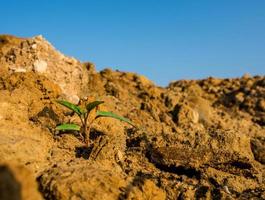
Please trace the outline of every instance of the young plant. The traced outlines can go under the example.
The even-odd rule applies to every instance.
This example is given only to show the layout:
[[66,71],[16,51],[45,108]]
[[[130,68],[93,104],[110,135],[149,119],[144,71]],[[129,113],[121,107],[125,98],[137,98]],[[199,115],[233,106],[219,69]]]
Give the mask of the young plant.
[[[58,103],[66,107],[76,113],[80,119],[81,123],[81,126],[80,126],[76,124],[62,124],[56,127],[56,130],[61,131],[78,131],[84,142],[88,145],[89,143],[89,136],[91,127],[94,121],[99,118],[104,117],[110,117],[127,123],[133,126],[134,126],[130,120],[126,118],[120,116],[111,112],[103,111],[99,111],[98,108],[99,105],[104,103],[104,101],[94,101],[86,105],[85,109],[82,109],[82,108],[67,101],[63,100],[57,100],[57,104]],[[90,115],[92,110],[93,110],[96,109],[96,114],[94,118],[90,119]]]

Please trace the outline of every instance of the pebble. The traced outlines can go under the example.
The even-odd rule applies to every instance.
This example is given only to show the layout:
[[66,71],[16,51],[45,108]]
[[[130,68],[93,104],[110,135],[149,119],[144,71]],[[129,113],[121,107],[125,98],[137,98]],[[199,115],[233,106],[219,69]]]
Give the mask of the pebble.
[[10,67],[9,69],[13,71],[14,72],[20,73],[24,73],[28,71],[24,68],[20,67]]
[[76,95],[68,95],[67,98],[70,102],[74,104],[78,104],[80,100],[80,98]]
[[244,93],[240,92],[236,94],[235,97],[235,98],[238,103],[242,103],[244,100]]
[[229,190],[228,186],[224,186],[224,188],[223,186],[224,190],[227,194],[231,194],[231,192]]
[[34,70],[35,72],[44,73],[46,71],[47,67],[47,63],[43,60],[36,60],[34,63]]
[[263,111],[265,111],[265,100],[263,99],[259,101],[258,104],[258,108],[262,110]]
[[251,141],[251,149],[254,155],[255,160],[256,160],[261,163],[264,164],[265,164],[265,138],[263,137],[255,137],[257,138],[252,138]]
[[118,150],[116,155],[117,159],[118,162],[122,162],[124,160],[122,152],[119,150]]
[[32,49],[36,49],[37,48],[37,44],[36,43],[31,46]]

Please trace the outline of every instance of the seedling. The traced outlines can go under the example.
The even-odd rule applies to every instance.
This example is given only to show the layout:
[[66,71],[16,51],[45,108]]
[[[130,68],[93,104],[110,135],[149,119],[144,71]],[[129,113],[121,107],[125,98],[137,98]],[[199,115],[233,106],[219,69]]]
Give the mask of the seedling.
[[[94,101],[86,105],[85,109],[82,109],[82,108],[67,101],[63,100],[57,100],[57,104],[58,103],[66,107],[76,113],[80,119],[81,123],[81,126],[80,126],[76,124],[72,124],[66,123],[68,124],[62,124],[56,127],[56,130],[61,131],[77,131],[81,134],[80,135],[84,142],[88,145],[89,143],[89,138],[91,127],[94,121],[99,118],[104,117],[110,117],[127,123],[133,126],[134,126],[130,120],[126,118],[120,116],[111,112],[103,111],[99,111],[98,108],[99,105],[104,103],[104,101]],[[96,111],[96,116],[91,119],[90,114],[91,116],[91,111],[95,109]]]

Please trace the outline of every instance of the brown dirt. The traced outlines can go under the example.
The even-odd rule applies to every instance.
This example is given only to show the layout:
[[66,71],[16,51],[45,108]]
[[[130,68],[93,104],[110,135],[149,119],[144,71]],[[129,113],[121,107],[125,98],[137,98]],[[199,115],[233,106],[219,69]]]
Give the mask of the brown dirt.
[[[221,199],[265,199],[265,76],[252,77],[247,75],[236,79],[224,79],[210,78],[203,80],[183,80],[170,83],[166,88],[158,87],[144,77],[133,73],[127,73],[106,69],[96,73],[93,63],[81,63],[75,59],[67,57],[57,51],[41,36],[24,39],[2,34],[0,41],[0,199],[106,199]],[[99,109],[112,111],[128,118],[137,125],[138,129],[110,118],[99,119],[93,126],[90,137],[92,142],[87,148],[78,136],[70,133],[58,134],[55,130],[56,125],[65,122],[78,122],[77,116],[53,102],[59,98],[63,98],[83,105],[91,100],[100,99],[106,102]]]

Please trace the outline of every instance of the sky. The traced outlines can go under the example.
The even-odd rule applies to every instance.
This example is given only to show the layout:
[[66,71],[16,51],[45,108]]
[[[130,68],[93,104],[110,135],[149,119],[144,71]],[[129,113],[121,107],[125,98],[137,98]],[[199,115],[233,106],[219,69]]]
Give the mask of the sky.
[[265,75],[265,0],[127,0],[16,0],[0,0],[0,15],[1,21],[0,34],[10,34],[23,37],[31,37],[37,35],[42,35],[64,54],[74,57],[82,61],[89,61],[94,63],[98,71],[108,67],[117,70],[142,74],[161,86],[165,86],[173,80],[188,79],[202,79],[210,76],[217,77],[238,77],[248,73],[252,75]]

